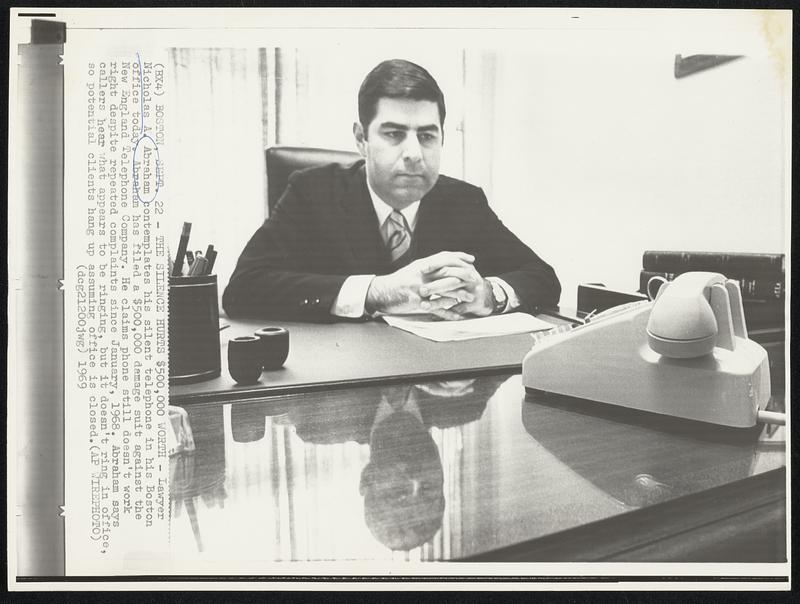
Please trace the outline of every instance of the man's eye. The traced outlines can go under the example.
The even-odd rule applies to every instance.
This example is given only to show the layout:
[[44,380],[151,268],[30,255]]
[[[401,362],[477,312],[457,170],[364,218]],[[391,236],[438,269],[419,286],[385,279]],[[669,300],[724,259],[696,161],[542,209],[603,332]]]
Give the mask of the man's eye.
[[402,132],[398,131],[387,131],[383,134],[387,137],[394,140],[398,140],[402,138]]
[[431,133],[420,133],[419,136],[419,140],[424,143],[428,143],[433,142],[437,139],[436,135]]

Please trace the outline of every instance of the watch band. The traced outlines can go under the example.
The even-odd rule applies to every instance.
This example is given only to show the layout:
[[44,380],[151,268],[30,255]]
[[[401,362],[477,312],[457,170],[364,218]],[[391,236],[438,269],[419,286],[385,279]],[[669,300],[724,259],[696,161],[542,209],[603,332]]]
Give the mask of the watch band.
[[504,311],[508,302],[508,297],[503,287],[493,279],[487,279],[491,285],[492,289],[493,305],[493,314],[498,314]]

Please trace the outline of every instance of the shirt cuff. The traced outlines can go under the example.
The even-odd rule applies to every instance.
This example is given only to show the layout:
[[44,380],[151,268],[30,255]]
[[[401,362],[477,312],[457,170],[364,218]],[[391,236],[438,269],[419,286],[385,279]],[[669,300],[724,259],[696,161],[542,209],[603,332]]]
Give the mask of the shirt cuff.
[[365,305],[367,293],[371,282],[375,275],[353,275],[347,277],[331,307],[331,314],[337,316],[345,318],[362,318],[365,314]]
[[488,280],[500,286],[506,294],[507,298],[506,306],[502,311],[502,313],[508,313],[513,311],[521,306],[521,301],[512,287],[502,279],[498,277],[487,277]]

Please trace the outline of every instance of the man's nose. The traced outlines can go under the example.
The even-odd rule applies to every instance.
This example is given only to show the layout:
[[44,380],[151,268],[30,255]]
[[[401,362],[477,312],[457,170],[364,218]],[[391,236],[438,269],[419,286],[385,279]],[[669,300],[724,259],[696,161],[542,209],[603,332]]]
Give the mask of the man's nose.
[[420,161],[422,157],[421,147],[416,135],[407,136],[404,142],[403,153],[403,158],[410,163],[414,163]]

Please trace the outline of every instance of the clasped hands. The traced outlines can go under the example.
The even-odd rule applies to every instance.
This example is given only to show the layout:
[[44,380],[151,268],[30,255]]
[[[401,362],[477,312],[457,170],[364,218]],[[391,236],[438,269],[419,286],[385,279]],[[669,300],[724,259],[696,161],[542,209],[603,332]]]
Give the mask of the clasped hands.
[[418,259],[390,274],[377,276],[373,279],[368,289],[365,307],[368,313],[379,312],[390,314],[429,313],[446,320],[459,320],[470,316],[487,316],[493,312],[494,302],[491,283],[481,276],[473,265],[475,257],[467,253],[443,251],[428,257]]

